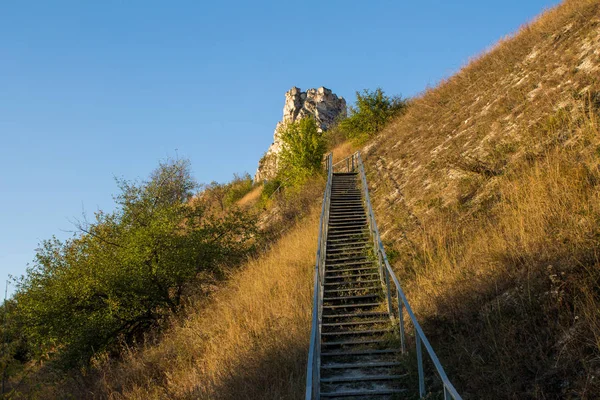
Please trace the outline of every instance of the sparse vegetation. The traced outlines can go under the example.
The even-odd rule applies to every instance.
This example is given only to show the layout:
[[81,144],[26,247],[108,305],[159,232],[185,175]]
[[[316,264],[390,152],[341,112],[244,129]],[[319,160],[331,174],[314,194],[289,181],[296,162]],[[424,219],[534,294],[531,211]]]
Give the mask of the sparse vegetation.
[[373,92],[366,89],[361,92],[356,92],[356,101],[355,106],[349,108],[349,117],[340,121],[338,128],[346,138],[360,142],[364,142],[377,133],[395,116],[397,116],[404,110],[407,105],[406,101],[397,96],[391,97],[387,96],[381,88],[377,88]]

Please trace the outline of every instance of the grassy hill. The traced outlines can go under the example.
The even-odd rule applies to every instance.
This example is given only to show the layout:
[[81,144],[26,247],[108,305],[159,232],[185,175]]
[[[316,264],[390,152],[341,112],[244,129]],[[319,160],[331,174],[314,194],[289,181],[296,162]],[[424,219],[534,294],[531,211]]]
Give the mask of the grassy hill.
[[365,151],[378,221],[396,257],[394,265],[410,299],[456,385],[466,398],[594,398],[600,391],[597,377],[600,370],[600,276],[598,253],[600,234],[600,137],[598,126],[600,99],[600,3],[596,1],[570,0],[543,15],[472,62],[451,78],[413,100],[406,114],[385,129]]
[[[600,135],[597,127],[600,108],[600,1],[568,0],[504,40],[438,86],[411,100],[404,114],[389,125],[365,146],[363,153],[377,217],[391,261],[404,286],[408,298],[455,386],[465,399],[508,399],[595,398],[600,391],[600,185]],[[31,382],[29,394],[40,398],[183,399],[295,399],[302,398],[310,318],[319,193],[314,192],[312,211],[286,232],[271,248],[246,264],[208,298],[190,302],[163,335],[127,352],[121,360],[100,359],[88,373],[61,379],[48,386],[49,377]],[[257,188],[241,201],[252,205],[261,196]],[[351,149],[346,142],[339,151],[348,154]]]

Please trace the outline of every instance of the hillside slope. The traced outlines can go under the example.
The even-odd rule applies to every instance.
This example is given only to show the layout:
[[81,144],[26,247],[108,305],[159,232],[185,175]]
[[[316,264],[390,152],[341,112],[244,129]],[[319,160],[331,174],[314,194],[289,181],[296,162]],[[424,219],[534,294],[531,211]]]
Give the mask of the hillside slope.
[[600,277],[598,253],[600,234],[600,138],[597,121],[600,104],[600,2],[586,0],[567,0],[462,69],[459,73],[413,100],[408,112],[381,133],[364,151],[378,219],[408,296],[456,386],[468,398],[593,398],[600,390],[597,377],[600,372]]
[[[600,365],[600,137],[597,124],[600,101],[600,1],[568,0],[501,43],[442,84],[412,100],[407,112],[388,127],[363,150],[376,213],[389,255],[416,313],[455,386],[465,399],[507,399],[598,398]],[[90,375],[39,388],[38,398],[62,397],[112,399],[302,399],[310,320],[312,280],[317,231],[317,210],[312,211],[259,258],[250,262],[210,299],[188,305],[189,313],[180,317],[160,339],[132,351],[120,360],[100,360]]]

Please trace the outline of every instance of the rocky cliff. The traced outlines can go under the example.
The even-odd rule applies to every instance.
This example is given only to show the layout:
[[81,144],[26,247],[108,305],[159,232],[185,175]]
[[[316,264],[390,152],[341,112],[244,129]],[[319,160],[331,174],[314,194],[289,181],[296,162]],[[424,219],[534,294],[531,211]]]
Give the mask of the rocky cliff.
[[281,121],[277,123],[274,133],[274,138],[273,142],[259,163],[257,171],[254,178],[255,182],[272,179],[277,173],[278,154],[280,153],[282,145],[279,134],[280,129],[288,123],[296,121],[308,116],[314,117],[322,130],[327,130],[333,125],[339,116],[346,117],[346,102],[343,97],[339,97],[329,89],[322,87],[315,89],[309,89],[303,93],[300,88],[292,87],[285,95],[285,102],[283,110],[283,117]]

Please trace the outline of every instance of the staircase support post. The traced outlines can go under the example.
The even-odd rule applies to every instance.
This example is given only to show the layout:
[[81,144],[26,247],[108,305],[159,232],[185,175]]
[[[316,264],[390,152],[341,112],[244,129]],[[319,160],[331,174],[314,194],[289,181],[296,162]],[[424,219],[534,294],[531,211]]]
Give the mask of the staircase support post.
[[400,295],[398,292],[397,294],[398,307],[399,315],[400,336],[401,342],[401,350],[402,354],[406,353],[405,333],[404,314],[404,306],[401,300]]
[[426,393],[425,394],[424,372],[422,354],[422,350],[421,339],[416,329],[415,330],[416,345],[417,361],[418,366],[419,388],[419,392],[420,398],[424,398]]

